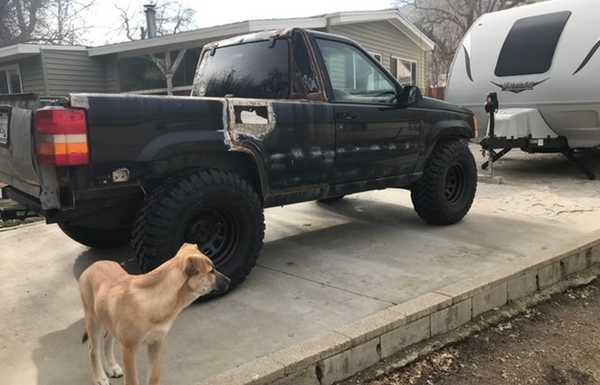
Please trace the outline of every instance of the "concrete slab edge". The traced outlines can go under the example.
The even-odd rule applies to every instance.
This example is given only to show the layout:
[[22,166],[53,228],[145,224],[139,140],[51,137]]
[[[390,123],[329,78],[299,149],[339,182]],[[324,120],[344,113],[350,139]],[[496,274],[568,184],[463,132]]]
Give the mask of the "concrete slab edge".
[[42,219],[38,221],[11,226],[5,227],[0,227],[0,233],[18,230],[25,228],[34,226],[39,225],[45,225],[45,223]]
[[600,268],[600,231],[588,235],[544,258],[541,254],[526,258],[521,262],[487,275],[475,277],[420,296],[410,301],[386,309],[337,329],[326,335],[268,355],[231,370],[206,379],[201,385],[329,385],[350,377],[391,356],[407,350],[430,339],[458,329],[492,311],[546,291],[593,267]]

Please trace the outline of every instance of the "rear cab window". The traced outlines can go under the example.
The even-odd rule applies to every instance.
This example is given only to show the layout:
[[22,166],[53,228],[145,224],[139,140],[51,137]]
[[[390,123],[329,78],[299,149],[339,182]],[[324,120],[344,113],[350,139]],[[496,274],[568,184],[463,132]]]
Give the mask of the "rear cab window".
[[272,41],[259,41],[215,48],[214,52],[210,50],[205,51],[199,63],[193,89],[192,96],[222,97],[229,96],[243,98],[276,99],[287,99],[290,93],[289,70],[289,44],[287,39],[279,39]]
[[551,67],[557,46],[564,29],[571,15],[570,11],[523,18],[515,22],[506,39],[501,50],[494,74],[499,77],[525,75],[546,73]]

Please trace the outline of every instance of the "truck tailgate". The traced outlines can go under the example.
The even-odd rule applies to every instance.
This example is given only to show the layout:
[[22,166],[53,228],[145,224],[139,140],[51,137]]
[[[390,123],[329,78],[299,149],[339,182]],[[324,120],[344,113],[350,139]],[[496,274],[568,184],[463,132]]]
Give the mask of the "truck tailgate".
[[4,105],[0,105],[0,182],[3,182],[23,192],[38,198],[40,194],[40,180],[34,163],[32,127],[32,110]]

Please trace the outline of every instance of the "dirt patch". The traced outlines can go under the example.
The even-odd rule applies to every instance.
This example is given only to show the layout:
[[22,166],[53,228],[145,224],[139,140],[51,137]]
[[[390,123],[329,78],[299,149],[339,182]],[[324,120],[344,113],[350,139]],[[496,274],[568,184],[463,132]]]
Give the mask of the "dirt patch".
[[591,385],[600,384],[600,284],[596,281],[590,285],[561,294],[515,318],[468,338],[460,343],[445,348],[404,368],[373,380],[368,380],[359,375],[341,384],[346,385],[364,384],[373,385],[503,385],[507,384],[574,385]]

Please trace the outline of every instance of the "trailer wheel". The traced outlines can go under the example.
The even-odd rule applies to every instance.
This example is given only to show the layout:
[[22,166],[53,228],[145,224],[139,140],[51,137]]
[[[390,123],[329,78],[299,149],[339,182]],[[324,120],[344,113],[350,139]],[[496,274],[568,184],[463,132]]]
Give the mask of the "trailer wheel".
[[98,229],[79,226],[75,223],[67,222],[62,222],[58,224],[62,231],[69,237],[77,242],[89,247],[103,249],[119,248],[128,244],[131,238],[131,228],[126,227],[114,229]]
[[427,162],[422,177],[411,189],[411,196],[414,207],[419,216],[426,222],[433,225],[450,225],[458,222],[463,219],[470,209],[475,196],[477,185],[477,170],[473,156],[465,142],[458,140],[440,142],[434,149],[430,158]]
[[202,252],[212,259],[217,269],[231,279],[230,289],[243,282],[255,264],[263,243],[265,225],[262,205],[258,195],[250,183],[232,173],[219,171],[202,171],[171,182],[156,189],[146,198],[145,204],[140,213],[133,232],[133,244],[141,270],[147,273],[174,256],[184,242],[196,244]]

